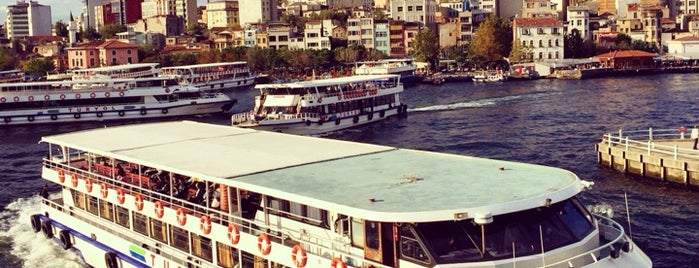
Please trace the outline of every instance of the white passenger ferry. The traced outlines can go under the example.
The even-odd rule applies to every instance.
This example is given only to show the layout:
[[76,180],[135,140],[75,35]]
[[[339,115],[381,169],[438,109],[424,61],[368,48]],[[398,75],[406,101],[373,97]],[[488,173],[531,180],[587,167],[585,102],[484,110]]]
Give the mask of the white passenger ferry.
[[182,66],[168,67],[162,68],[162,76],[174,76],[180,78],[183,83],[196,86],[201,89],[212,90],[229,89],[250,86],[254,84],[256,77],[249,69],[246,62],[242,61],[236,62],[226,62],[202,64]]
[[234,126],[254,128],[264,130],[306,135],[323,133],[378,121],[393,116],[403,117],[407,115],[407,106],[400,101],[400,95],[403,91],[403,86],[398,75],[358,75],[354,76],[276,84],[259,84],[255,88],[260,90],[260,95],[255,97],[255,104],[252,111],[233,115],[231,121]]
[[0,84],[0,125],[9,125],[47,123],[56,123],[126,119],[156,118],[170,116],[177,116],[213,113],[230,110],[235,101],[223,93],[209,92],[203,92],[193,87],[179,85],[174,78],[152,77],[148,78],[99,80],[69,81],[52,81]]
[[625,232],[621,225],[608,218],[590,213],[576,197],[588,184],[569,171],[543,166],[326,139],[183,121],[110,127],[44,137],[40,141],[48,145],[48,153],[42,164],[42,178],[62,186],[60,197],[43,201],[40,212],[30,217],[33,229],[66,249],[73,249],[90,267],[157,267],[162,268],[189,267],[372,267],[377,268],[400,267],[652,267],[652,262]]
[[422,77],[418,76],[416,72],[417,71],[417,67],[412,58],[400,58],[398,59],[388,59],[373,61],[357,62],[354,70],[354,74],[359,75],[366,75],[397,74],[401,76],[401,81],[408,86],[422,81]]
[[154,77],[158,76],[161,70],[158,67],[159,63],[138,63],[134,64],[128,64],[111,66],[92,68],[71,70],[71,76],[72,80],[80,81],[85,80],[97,80],[120,79],[135,78],[150,77]]
[[25,73],[21,70],[9,70],[5,71],[0,71],[0,83],[11,83],[24,82],[25,80]]

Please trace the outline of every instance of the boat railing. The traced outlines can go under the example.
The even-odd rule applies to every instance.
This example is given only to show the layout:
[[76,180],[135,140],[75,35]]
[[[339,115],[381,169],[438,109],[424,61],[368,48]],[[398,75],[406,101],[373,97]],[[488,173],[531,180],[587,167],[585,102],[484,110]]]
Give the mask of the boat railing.
[[545,267],[559,267],[564,265],[567,267],[572,263],[577,263],[580,259],[583,263],[590,259],[596,262],[599,260],[609,257],[615,258],[619,256],[620,251],[623,250],[626,252],[632,250],[631,245],[630,238],[626,236],[624,229],[620,224],[609,218],[604,216],[595,214],[594,216],[597,220],[600,232],[600,236],[603,236],[601,241],[606,243],[582,253],[559,261],[554,263],[546,263]]
[[678,143],[685,142],[689,142],[689,133],[690,129],[685,127],[681,127],[676,129],[656,129],[650,128],[647,130],[625,131],[621,129],[616,133],[610,132],[603,135],[602,139],[605,144],[610,147],[616,146],[624,148],[624,151],[634,150],[635,151],[644,151],[648,155],[670,155],[676,160],[680,158],[699,159],[699,151],[694,150],[690,147],[686,148],[678,146]]

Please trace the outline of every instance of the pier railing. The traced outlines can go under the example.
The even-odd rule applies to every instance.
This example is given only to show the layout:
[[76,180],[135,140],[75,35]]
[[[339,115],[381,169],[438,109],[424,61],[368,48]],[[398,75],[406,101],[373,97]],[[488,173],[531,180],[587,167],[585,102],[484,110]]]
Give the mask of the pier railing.
[[667,145],[667,141],[687,142],[691,142],[689,130],[686,126],[673,129],[656,129],[625,131],[621,129],[616,132],[610,132],[603,135],[603,142],[609,146],[623,146],[625,152],[631,149],[636,150],[646,151],[646,154],[651,155],[655,154],[662,155],[670,155],[676,160],[681,157],[684,158],[699,159],[699,151],[688,148],[681,147],[676,143],[672,145]]

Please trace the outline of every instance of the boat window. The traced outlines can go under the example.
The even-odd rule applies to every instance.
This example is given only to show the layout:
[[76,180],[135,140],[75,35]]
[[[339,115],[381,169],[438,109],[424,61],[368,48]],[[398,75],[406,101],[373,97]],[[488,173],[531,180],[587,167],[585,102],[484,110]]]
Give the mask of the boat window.
[[167,242],[167,230],[166,226],[162,221],[154,219],[150,219],[150,230],[151,234],[150,237],[162,242]]
[[120,225],[127,228],[130,228],[129,214],[129,210],[123,207],[117,206],[116,209],[116,215],[115,222]]
[[415,226],[415,230],[423,239],[425,245],[437,263],[453,263],[511,258],[513,254],[517,256],[526,256],[540,253],[542,249],[540,237],[543,237],[543,249],[547,251],[577,242],[594,230],[591,218],[586,217],[587,213],[575,198],[552,205],[493,217],[493,222],[484,226],[485,236],[485,250],[480,249],[482,244],[481,227],[472,221],[451,221],[427,223],[421,223]]
[[101,217],[108,220],[113,221],[114,217],[113,204],[103,200],[99,200],[100,208],[100,217]]
[[365,243],[364,242],[364,233],[363,229],[364,229],[363,223],[360,219],[352,218],[351,223],[351,229],[352,245],[356,247],[363,248]]
[[170,236],[171,244],[172,246],[185,252],[189,252],[189,233],[187,230],[174,226],[170,226],[171,232],[171,238]]
[[403,257],[407,259],[416,261],[421,263],[430,264],[430,259],[424,248],[420,243],[409,224],[403,224],[400,228],[401,237],[400,242],[400,250]]
[[380,249],[380,234],[379,223],[370,221],[365,221],[366,244],[367,247],[373,249]]
[[206,237],[200,236],[194,233],[191,233],[192,237],[192,254],[205,260],[212,261],[212,240]]
[[95,215],[99,215],[98,200],[97,198],[93,196],[89,196],[88,198],[87,207],[87,211]]
[[144,215],[139,213],[133,212],[132,216],[133,220],[133,230],[141,234],[148,236],[148,231],[147,224],[148,220],[147,216]]
[[74,189],[71,189],[71,194],[73,201],[74,205],[78,208],[85,210],[86,209],[85,204],[85,194]]
[[218,242],[216,243],[217,249],[217,264],[222,267],[227,268],[235,268],[238,263],[238,251],[237,249],[222,243]]

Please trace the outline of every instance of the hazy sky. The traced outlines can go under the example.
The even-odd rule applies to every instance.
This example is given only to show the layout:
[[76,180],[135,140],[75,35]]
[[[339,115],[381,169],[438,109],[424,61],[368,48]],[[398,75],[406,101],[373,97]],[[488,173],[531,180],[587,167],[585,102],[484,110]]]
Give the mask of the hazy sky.
[[[69,15],[71,11],[76,18],[82,11],[84,4],[82,0],[37,0],[39,4],[44,5],[51,6],[52,20],[52,24],[60,20],[67,22],[69,19]],[[12,5],[16,4],[17,0],[0,0],[0,19],[2,20],[0,24],[4,24],[6,17],[6,8],[8,5]],[[197,0],[199,6],[204,5],[208,0]]]

